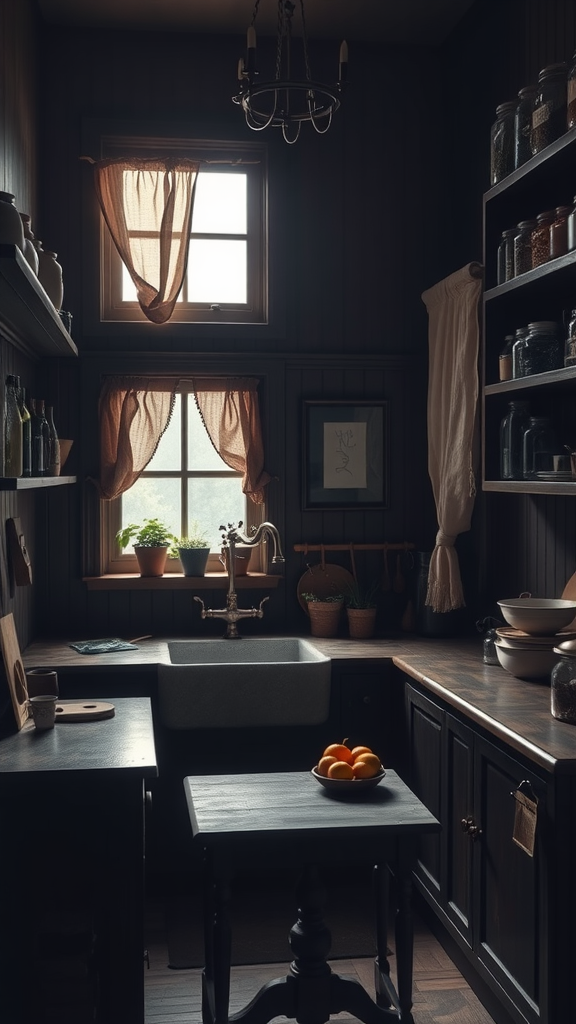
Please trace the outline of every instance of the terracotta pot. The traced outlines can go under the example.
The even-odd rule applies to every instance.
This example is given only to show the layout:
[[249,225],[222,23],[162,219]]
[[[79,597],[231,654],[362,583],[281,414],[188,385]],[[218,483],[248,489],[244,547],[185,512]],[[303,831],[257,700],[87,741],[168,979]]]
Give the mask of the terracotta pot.
[[363,639],[372,637],[374,633],[376,614],[377,608],[347,608],[347,614],[349,634],[351,638]]
[[337,635],[338,631],[343,603],[317,601],[319,602],[308,602],[308,610],[310,618],[311,631],[311,635],[321,637],[329,638]]
[[134,550],[140,570],[141,577],[161,577],[164,573],[167,556],[168,546],[159,547],[139,546],[134,545]]

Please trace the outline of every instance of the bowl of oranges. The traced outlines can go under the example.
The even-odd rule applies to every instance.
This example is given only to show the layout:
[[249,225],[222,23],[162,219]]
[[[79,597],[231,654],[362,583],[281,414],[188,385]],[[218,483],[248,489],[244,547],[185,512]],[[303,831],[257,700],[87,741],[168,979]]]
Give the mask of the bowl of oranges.
[[381,782],[386,773],[379,756],[366,746],[349,747],[346,739],[340,743],[334,743],[326,747],[318,763],[311,771],[314,778],[327,790],[338,795],[353,794],[373,788]]

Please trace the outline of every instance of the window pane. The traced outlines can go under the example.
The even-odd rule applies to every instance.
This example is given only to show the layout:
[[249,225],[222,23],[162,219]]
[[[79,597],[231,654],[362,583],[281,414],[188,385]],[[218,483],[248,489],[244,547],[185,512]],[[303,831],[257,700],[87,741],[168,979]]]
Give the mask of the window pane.
[[245,241],[193,239],[190,246],[188,268],[188,294],[190,302],[207,303],[247,303],[247,245]]
[[204,173],[198,175],[195,194],[192,224],[192,233],[207,233],[246,234],[247,228],[246,211],[247,175],[239,173]]
[[211,550],[220,550],[222,542],[220,526],[245,520],[245,497],[242,492],[240,477],[209,479],[193,479],[189,481],[188,495],[190,515],[190,519],[197,521],[210,540]]
[[[140,478],[131,488],[122,495],[121,501],[122,509],[121,516],[122,528],[132,523],[139,525],[146,519],[158,518],[177,537],[180,533],[180,484],[178,479],[162,479]],[[123,550],[129,553],[133,552],[133,546]]]
[[229,468],[221,458],[212,444],[197,407],[193,395],[188,395],[188,469],[195,471],[229,470]]
[[146,469],[152,471],[180,471],[181,467],[181,396],[177,395],[173,413],[169,424],[161,439],[157,449]]

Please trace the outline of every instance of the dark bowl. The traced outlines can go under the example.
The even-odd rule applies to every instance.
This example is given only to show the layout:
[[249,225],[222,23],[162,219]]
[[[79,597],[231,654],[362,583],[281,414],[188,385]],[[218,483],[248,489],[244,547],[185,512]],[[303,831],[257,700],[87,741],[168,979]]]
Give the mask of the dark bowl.
[[384,778],[386,774],[384,768],[376,775],[369,778],[348,780],[344,779],[333,779],[319,774],[316,765],[310,772],[318,782],[333,795],[344,796],[352,796],[376,787]]

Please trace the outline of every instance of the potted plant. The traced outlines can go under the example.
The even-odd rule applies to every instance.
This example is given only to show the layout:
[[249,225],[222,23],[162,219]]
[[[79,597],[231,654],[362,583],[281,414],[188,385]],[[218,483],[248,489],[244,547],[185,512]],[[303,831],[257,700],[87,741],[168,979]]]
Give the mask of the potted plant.
[[171,555],[178,557],[181,563],[184,576],[192,577],[204,575],[210,552],[210,544],[208,539],[197,522],[193,522],[190,526],[189,536],[176,539]]
[[356,582],[347,589],[345,597],[349,632],[350,638],[368,638],[373,636],[377,609],[376,595],[379,588],[379,582],[376,581],[364,588]]
[[116,537],[122,550],[133,540],[133,546],[140,570],[141,576],[150,577],[163,576],[168,552],[168,547],[176,541],[175,537],[163,523],[155,519],[144,519],[142,525],[130,524],[117,532]]
[[306,601],[311,625],[311,634],[315,636],[329,638],[337,635],[344,598],[342,594],[323,596],[304,592],[301,596]]

